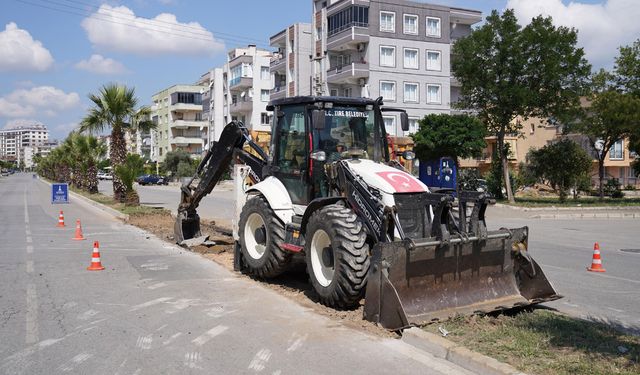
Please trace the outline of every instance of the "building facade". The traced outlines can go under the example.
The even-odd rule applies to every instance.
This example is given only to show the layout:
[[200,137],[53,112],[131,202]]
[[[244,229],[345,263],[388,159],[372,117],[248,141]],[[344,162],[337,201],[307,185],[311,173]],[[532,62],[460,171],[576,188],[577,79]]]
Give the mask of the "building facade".
[[270,93],[271,100],[294,96],[303,96],[312,94],[312,76],[311,72],[312,42],[312,37],[311,24],[305,23],[296,23],[270,37],[270,46],[277,48],[271,59],[270,66],[271,75],[273,80],[273,88]]
[[[472,25],[482,20],[481,12],[476,11],[402,0],[390,0],[383,2],[364,0],[313,0],[312,32],[313,36],[312,90],[315,95],[383,97],[385,104],[406,110],[410,119],[410,129],[407,133],[416,132],[418,120],[430,113],[451,113],[451,103],[455,102],[459,92],[459,85],[451,74],[450,60],[451,47],[455,40],[470,33]],[[399,136],[406,135],[400,128],[400,122],[397,114],[383,117],[388,134]]]
[[174,85],[152,96],[152,120],[157,124],[157,128],[151,132],[150,140],[151,144],[150,157],[152,161],[163,161],[167,152],[181,150],[187,152],[193,157],[200,157],[208,145],[209,136],[208,121],[203,118],[202,96],[205,86],[195,85]]
[[46,126],[42,124],[26,124],[24,125],[19,125],[6,129],[0,131],[0,159],[9,161],[24,162],[24,150],[28,147],[32,148],[45,145],[49,142],[49,132]]

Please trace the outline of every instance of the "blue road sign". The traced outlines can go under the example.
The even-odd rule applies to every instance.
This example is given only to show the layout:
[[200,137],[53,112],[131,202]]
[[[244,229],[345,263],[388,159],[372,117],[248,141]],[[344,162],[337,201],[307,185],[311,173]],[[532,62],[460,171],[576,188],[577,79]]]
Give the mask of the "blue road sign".
[[69,202],[68,188],[68,184],[64,183],[52,183],[52,204],[68,204]]

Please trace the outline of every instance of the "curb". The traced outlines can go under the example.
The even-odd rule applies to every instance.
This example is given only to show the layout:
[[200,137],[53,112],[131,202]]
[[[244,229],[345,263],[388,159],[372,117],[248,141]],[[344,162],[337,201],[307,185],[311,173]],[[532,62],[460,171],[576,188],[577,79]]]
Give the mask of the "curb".
[[518,211],[528,212],[545,211],[600,211],[604,210],[615,211],[623,211],[627,210],[640,212],[640,206],[598,206],[588,207],[584,206],[566,207],[557,207],[553,206],[549,207],[524,207],[514,206],[506,204],[501,203],[497,203],[493,206],[497,207],[506,208]]
[[477,374],[484,375],[526,375],[512,366],[501,362],[495,359],[470,350],[467,348],[437,335],[422,330],[422,329],[415,327],[404,330],[402,337],[402,341],[419,349],[430,353],[436,357],[444,359]]
[[640,219],[640,213],[590,213],[588,214],[547,214],[537,215],[530,217],[533,219]]
[[[75,198],[80,202],[84,204],[88,205],[118,219],[127,220],[129,219],[129,215],[122,213],[103,204],[96,202],[77,193],[69,189],[69,194]],[[41,178],[38,179],[38,180],[50,186],[51,186],[51,183]]]

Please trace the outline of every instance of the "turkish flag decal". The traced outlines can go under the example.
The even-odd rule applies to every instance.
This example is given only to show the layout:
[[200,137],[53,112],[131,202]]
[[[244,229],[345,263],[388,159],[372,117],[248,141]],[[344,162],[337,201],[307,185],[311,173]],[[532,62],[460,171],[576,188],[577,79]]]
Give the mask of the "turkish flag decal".
[[423,186],[416,181],[415,178],[407,173],[400,171],[389,171],[385,172],[377,172],[376,174],[382,178],[388,183],[399,193],[418,192],[422,192],[426,191]]

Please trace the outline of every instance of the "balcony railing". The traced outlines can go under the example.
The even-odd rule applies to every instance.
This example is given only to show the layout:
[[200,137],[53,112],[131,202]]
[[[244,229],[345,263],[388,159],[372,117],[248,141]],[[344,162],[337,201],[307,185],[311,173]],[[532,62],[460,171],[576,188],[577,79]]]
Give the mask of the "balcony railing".
[[368,23],[352,21],[328,31],[327,35],[330,37],[352,27],[369,27]]

